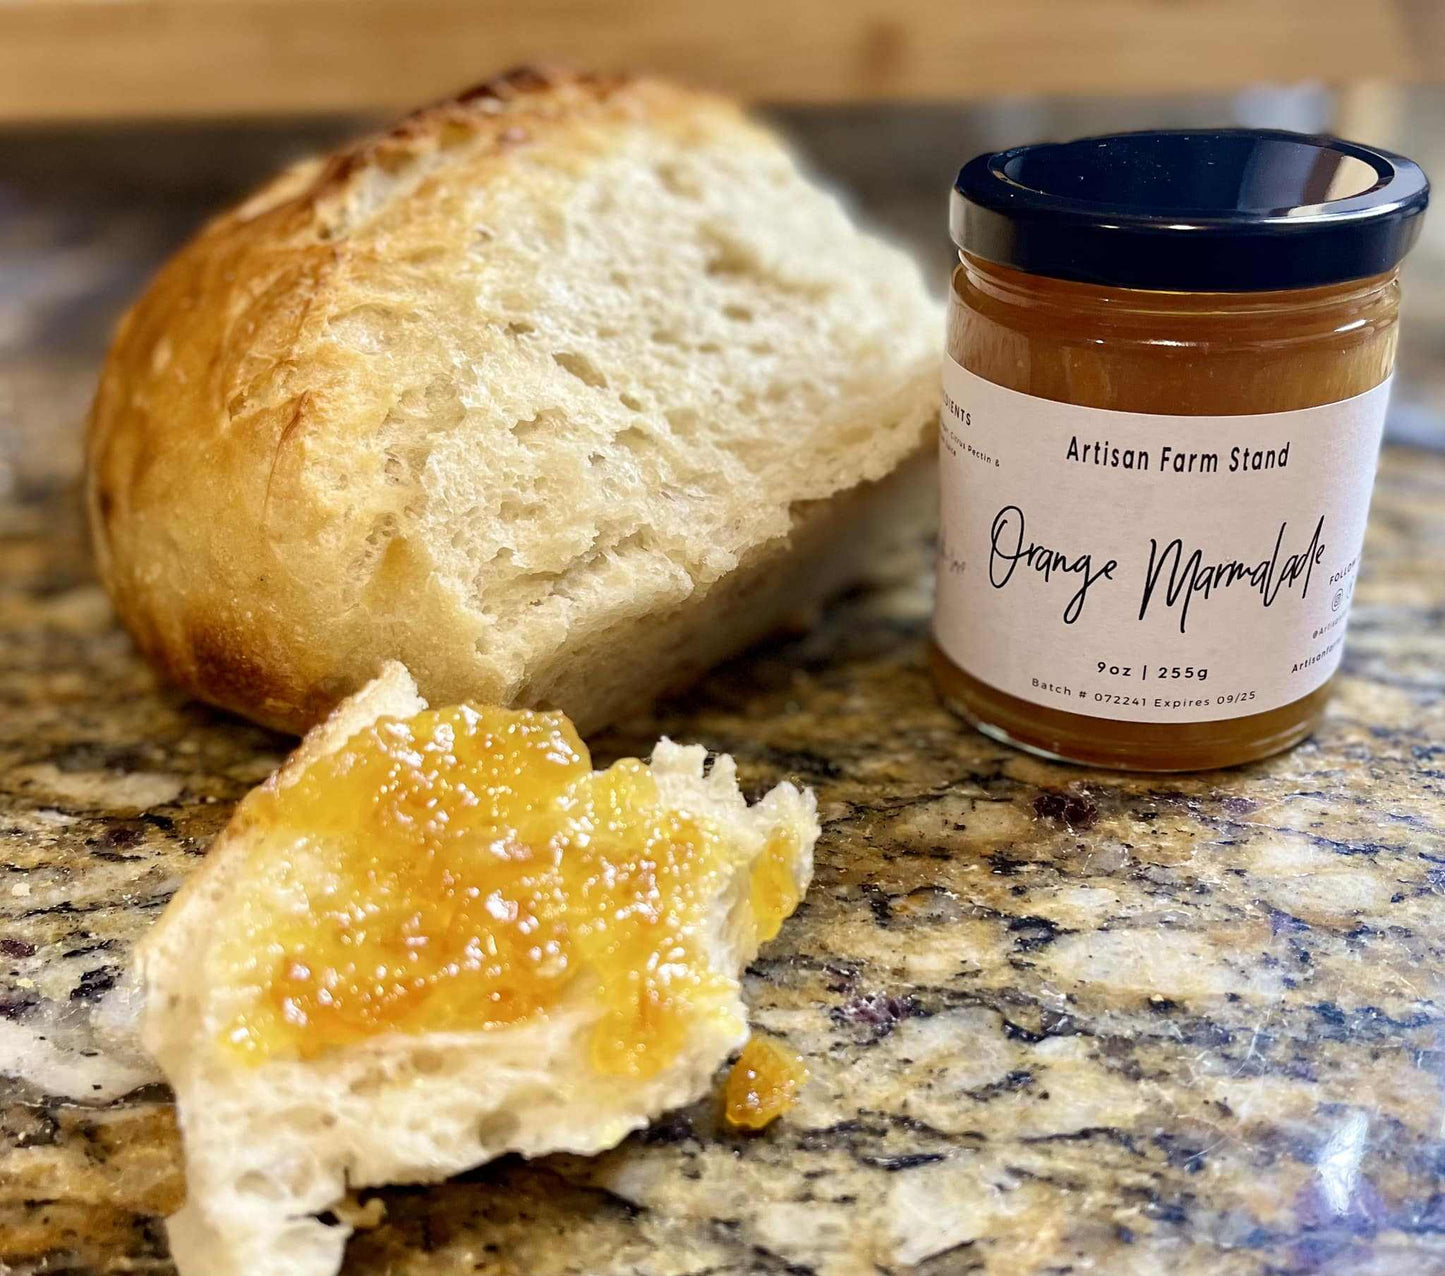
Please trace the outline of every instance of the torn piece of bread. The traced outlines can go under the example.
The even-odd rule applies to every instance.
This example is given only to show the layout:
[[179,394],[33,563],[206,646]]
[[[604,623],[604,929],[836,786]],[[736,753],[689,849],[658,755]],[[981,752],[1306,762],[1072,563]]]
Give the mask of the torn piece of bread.
[[646,704],[850,581],[929,521],[943,313],[908,255],[855,227],[834,196],[807,179],[781,141],[726,100],[658,81],[514,72],[323,160],[301,164],[207,227],[165,267],[121,325],[103,374],[89,429],[87,498],[99,570],[124,623],[148,657],[190,693],[282,729],[304,730],[390,658],[404,661],[430,700],[561,707],[585,733]]
[[187,1203],[168,1223],[172,1250],[182,1276],[327,1276],[338,1269],[349,1227],[317,1219],[352,1187],[440,1179],[504,1153],[595,1152],[708,1089],[719,1066],[749,1035],[738,975],[806,890],[818,827],[812,794],[782,783],[749,807],[726,755],[705,772],[705,750],[660,741],[648,766],[629,760],[597,773],[561,715],[464,708],[428,712],[404,668],[394,663],[306,738],[277,774],[250,795],[136,953],[146,1001],[142,1035],[176,1092],[186,1163]]

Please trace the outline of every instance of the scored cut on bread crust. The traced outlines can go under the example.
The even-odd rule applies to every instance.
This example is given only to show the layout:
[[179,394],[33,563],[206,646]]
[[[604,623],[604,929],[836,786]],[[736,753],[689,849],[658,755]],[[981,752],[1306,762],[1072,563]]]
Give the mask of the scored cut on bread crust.
[[[749,1035],[737,978],[759,947],[749,893],[751,859],[744,860],[714,901],[702,947],[708,961],[734,983],[731,999],[718,1015],[700,1015],[678,1057],[651,1078],[629,1079],[600,1075],[590,1066],[590,1033],[601,1011],[582,986],[542,1016],[486,1031],[381,1035],[304,1060],[240,1061],[219,1044],[221,1032],[250,990],[230,988],[212,978],[211,956],[234,909],[245,906],[257,830],[238,817],[222,834],[136,952],[135,968],[145,993],[142,1038],[175,1090],[186,1163],[187,1201],[167,1223],[173,1258],[183,1276],[329,1276],[338,1269],[350,1227],[317,1220],[353,1187],[437,1180],[506,1153],[596,1152],[612,1146],[652,1118],[705,1093],[718,1067]],[[782,783],[749,807],[739,790],[731,758],[721,755],[704,775],[705,750],[660,741],[649,764],[665,805],[710,820],[756,859],[771,833],[783,827],[794,832],[799,850],[790,866],[800,897],[809,882],[818,824],[813,794]],[[381,717],[409,718],[426,707],[406,669],[394,662],[311,733],[267,785],[288,785],[313,761]]]
[[99,570],[123,622],[152,661],[187,691],[271,725],[301,731],[365,681],[383,658],[403,659],[429,698],[562,707],[585,732],[648,702],[853,578],[930,518],[924,466],[936,425],[940,314],[907,255],[854,228],[836,200],[804,177],[783,144],[725,100],[654,80],[514,72],[326,159],[303,162],[209,225],[166,266],[120,326],[94,405],[88,439],[87,498]]

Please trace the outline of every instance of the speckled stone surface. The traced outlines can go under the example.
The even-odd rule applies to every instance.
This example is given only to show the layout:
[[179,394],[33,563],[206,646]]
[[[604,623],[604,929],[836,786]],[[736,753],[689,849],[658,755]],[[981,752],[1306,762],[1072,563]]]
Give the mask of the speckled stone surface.
[[[718,672],[684,702],[595,742],[598,759],[647,749],[660,732],[734,752],[751,792],[789,776],[817,789],[826,826],[808,899],[747,977],[756,1021],[803,1052],[814,1076],[793,1113],[757,1137],[719,1131],[712,1099],[671,1117],[602,1158],[504,1162],[446,1184],[366,1193],[345,1212],[364,1226],[347,1251],[349,1276],[712,1276],[901,1273],[1424,1276],[1445,1269],[1445,455],[1394,448],[1385,457],[1340,693],[1319,737],[1287,756],[1235,773],[1143,780],[1047,765],[982,740],[938,709],[923,669],[925,548],[893,589],[844,600],[811,635],[776,644]],[[160,1220],[184,1194],[172,1106],[127,1032],[126,956],[245,792],[278,762],[290,743],[159,688],[118,629],[89,569],[73,492],[83,414],[110,323],[144,277],[197,219],[294,154],[352,131],[334,122],[299,129],[0,134],[0,1274],[172,1273]],[[974,111],[795,113],[790,119],[821,167],[847,182],[869,210],[946,267],[938,194],[950,162],[1022,136],[1222,118],[1220,104],[993,105]],[[1445,443],[1445,252],[1430,226],[1407,270],[1407,311],[1391,425],[1395,438]],[[1415,89],[1383,144],[1438,162],[1441,89]]]
[[[707,1099],[602,1157],[501,1163],[443,1185],[380,1191],[348,1252],[347,1273],[516,1276],[807,1273],[1410,1273],[1445,1271],[1445,991],[1445,457],[1395,449],[1385,459],[1340,694],[1318,738],[1287,755],[1240,772],[1139,779],[1044,764],[967,732],[937,706],[923,668],[925,550],[898,588],[845,599],[811,635],[778,643],[718,672],[684,702],[597,741],[600,758],[645,749],[660,731],[735,753],[750,791],[790,776],[816,788],[825,825],[809,898],[746,979],[757,1023],[801,1051],[814,1075],[793,1113],[759,1136],[723,1132]],[[0,505],[0,1065],[25,1075],[0,1081],[0,1267],[15,1273],[170,1272],[160,1220],[184,1193],[168,1096],[108,1021],[128,950],[199,856],[237,798],[275,764],[288,743],[160,689],[117,629],[88,569],[70,487],[43,483]]]

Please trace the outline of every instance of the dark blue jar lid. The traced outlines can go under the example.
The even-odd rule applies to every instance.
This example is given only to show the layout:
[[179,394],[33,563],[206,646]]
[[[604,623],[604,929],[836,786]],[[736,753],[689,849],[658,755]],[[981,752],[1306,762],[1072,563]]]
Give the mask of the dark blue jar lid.
[[1337,139],[1275,130],[1224,129],[1135,132],[1021,147],[979,156],[962,168],[951,200],[950,221],[954,242],[969,255],[1034,274],[1109,286],[1170,291],[1265,291],[1327,285],[1393,270],[1415,240],[1430,187],[1420,166],[1400,156]]

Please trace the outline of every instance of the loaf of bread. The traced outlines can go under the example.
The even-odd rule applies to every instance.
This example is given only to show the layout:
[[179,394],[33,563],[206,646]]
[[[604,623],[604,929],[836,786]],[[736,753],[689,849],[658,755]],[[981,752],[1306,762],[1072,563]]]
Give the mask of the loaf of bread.
[[[315,826],[268,826],[248,799],[138,949],[134,960],[144,994],[142,1039],[175,1090],[186,1165],[186,1202],[167,1223],[172,1255],[182,1276],[330,1276],[338,1270],[349,1227],[316,1216],[339,1205],[349,1187],[438,1180],[506,1153],[595,1152],[613,1146],[650,1119],[706,1093],[720,1064],[749,1036],[738,976],[778,919],[760,933],[754,874],[771,840],[782,834],[790,851],[786,864],[768,866],[791,875],[790,901],[796,902],[808,884],[818,827],[813,796],[782,783],[750,807],[738,790],[732,759],[722,756],[704,773],[705,749],[659,742],[648,768],[664,808],[710,824],[727,847],[724,870],[702,877],[700,891],[683,902],[702,911],[696,953],[721,979],[720,998],[699,1008],[663,1065],[628,1075],[598,1069],[592,1042],[605,1013],[594,970],[577,968],[557,1003],[508,1025],[483,1025],[487,1004],[476,1004],[476,1030],[386,1032],[308,1056],[247,1058],[230,1048],[235,1012],[264,994],[247,982],[281,957],[273,942],[250,944],[257,919],[294,910],[297,883],[305,884],[317,926],[336,925],[324,909],[326,882],[346,866],[320,812]],[[380,718],[406,719],[425,708],[404,668],[393,664],[310,733],[267,788],[283,789]],[[394,954],[402,945],[384,926],[385,909],[364,914],[369,941]],[[239,943],[254,953],[254,971],[238,973],[231,952]],[[481,858],[495,854],[489,841],[473,850]]]
[[271,725],[299,732],[362,684],[386,657],[404,661],[428,699],[562,707],[585,732],[685,681],[867,569],[872,556],[917,527],[929,497],[919,489],[936,421],[940,313],[907,255],[854,227],[836,199],[807,179],[781,142],[726,101],[659,81],[515,72],[323,160],[303,162],[209,225],[166,266],[121,324],[99,388],[88,437],[88,502],[99,569],[121,618],[147,657],[188,692]]

